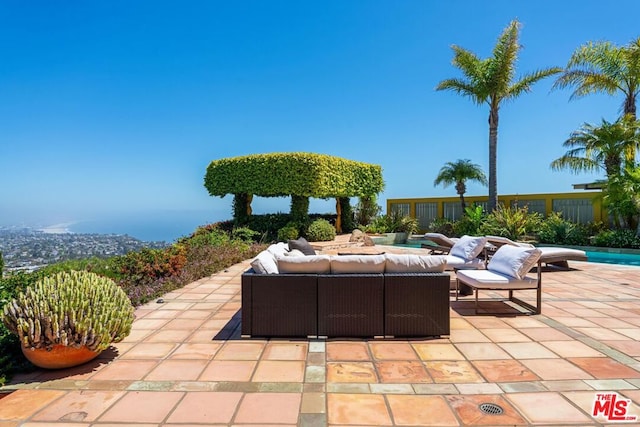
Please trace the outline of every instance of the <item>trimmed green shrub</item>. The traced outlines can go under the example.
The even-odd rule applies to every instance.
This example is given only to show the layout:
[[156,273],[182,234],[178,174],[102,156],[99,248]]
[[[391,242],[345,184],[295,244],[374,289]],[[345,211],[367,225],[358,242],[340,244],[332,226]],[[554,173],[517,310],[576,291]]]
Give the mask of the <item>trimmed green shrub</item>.
[[317,219],[311,223],[307,231],[307,239],[310,241],[330,241],[334,240],[336,235],[336,231],[333,225],[326,220],[322,219]]
[[133,320],[133,307],[126,294],[112,280],[87,272],[72,271],[59,273],[40,280],[22,292],[13,300],[4,306],[2,321],[9,330],[17,335],[22,345],[27,348],[49,348],[58,344],[75,347],[85,346],[92,351],[103,351],[113,342],[119,342],[129,334]]
[[278,230],[277,236],[277,240],[281,242],[285,242],[289,240],[296,240],[299,236],[299,226],[295,223],[291,222]]
[[306,224],[309,220],[309,198],[305,196],[292,195],[291,198],[290,215],[293,222],[301,224]]
[[343,233],[350,233],[356,228],[356,224],[354,218],[354,213],[350,201],[350,197],[341,197],[337,199],[340,205],[341,215],[341,227]]

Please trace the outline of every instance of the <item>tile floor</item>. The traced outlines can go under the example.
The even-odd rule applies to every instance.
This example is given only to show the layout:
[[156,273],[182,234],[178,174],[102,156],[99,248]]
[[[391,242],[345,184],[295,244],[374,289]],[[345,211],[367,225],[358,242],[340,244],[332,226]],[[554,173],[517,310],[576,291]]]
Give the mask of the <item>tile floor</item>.
[[[14,391],[0,400],[0,427],[93,426],[187,427],[209,425],[232,426],[348,426],[420,426],[501,425],[590,426],[608,424],[603,415],[591,416],[597,393],[618,392],[618,398],[631,400],[627,415],[640,417],[640,268],[572,262],[574,270],[543,272],[543,314],[535,316],[514,315],[515,309],[501,302],[487,302],[483,307],[503,311],[504,315],[474,315],[471,297],[451,302],[451,336],[426,340],[283,340],[239,339],[240,275],[248,266],[247,261],[164,296],[164,304],[153,302],[139,308],[131,335],[85,366],[59,371],[39,371],[14,378],[0,393]],[[478,409],[481,404],[497,404],[503,413],[490,415]]]

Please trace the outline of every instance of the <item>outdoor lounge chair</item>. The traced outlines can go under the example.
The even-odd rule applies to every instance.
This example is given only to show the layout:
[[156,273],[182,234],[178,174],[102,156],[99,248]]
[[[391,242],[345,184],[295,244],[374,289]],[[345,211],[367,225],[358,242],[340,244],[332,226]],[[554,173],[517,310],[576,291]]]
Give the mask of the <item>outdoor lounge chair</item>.
[[[568,268],[568,261],[587,261],[587,256],[585,252],[581,250],[561,247],[537,247],[541,252],[540,262],[549,265],[553,265],[564,268]],[[504,245],[509,245],[519,247],[533,248],[534,246],[530,244],[521,242],[515,242],[507,238],[498,236],[486,236],[488,243],[498,248]]]
[[[489,262],[486,270],[460,270],[456,272],[456,286],[459,291],[461,285],[466,285],[475,291],[475,313],[478,314],[478,290],[506,290],[509,294],[508,300],[528,309],[534,314],[539,314],[541,310],[541,292],[542,288],[541,273],[541,251],[537,248],[530,248],[508,245],[503,245],[496,252]],[[515,290],[536,289],[536,302],[535,306],[512,296]],[[537,263],[537,278],[526,276],[529,272]],[[457,301],[459,292],[456,292]]]
[[426,233],[423,238],[434,243],[432,244],[421,243],[422,248],[430,249],[433,255],[441,254],[446,255],[447,265],[446,270],[469,269],[484,269],[488,258],[485,249],[487,242],[486,238],[482,237],[464,236],[460,238],[451,238],[439,233]]

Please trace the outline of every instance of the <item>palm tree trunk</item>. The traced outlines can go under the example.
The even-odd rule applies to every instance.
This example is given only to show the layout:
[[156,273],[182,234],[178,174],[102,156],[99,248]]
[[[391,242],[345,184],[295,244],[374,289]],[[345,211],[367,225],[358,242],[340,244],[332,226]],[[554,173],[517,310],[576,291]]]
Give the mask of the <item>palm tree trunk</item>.
[[498,125],[499,118],[498,113],[498,107],[492,107],[490,111],[489,120],[489,190],[488,211],[492,212],[496,209],[498,201],[497,196],[497,147]]
[[624,104],[624,114],[627,115],[631,115],[633,120],[636,120],[636,103],[635,94],[630,94],[626,96]]

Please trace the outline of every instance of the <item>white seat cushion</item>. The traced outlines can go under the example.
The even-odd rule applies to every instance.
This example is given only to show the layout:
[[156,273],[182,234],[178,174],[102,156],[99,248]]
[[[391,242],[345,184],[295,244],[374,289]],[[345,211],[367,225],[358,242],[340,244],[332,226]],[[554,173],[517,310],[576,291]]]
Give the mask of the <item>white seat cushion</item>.
[[536,289],[538,285],[537,279],[526,277],[522,279],[513,278],[506,275],[486,270],[461,270],[457,272],[458,279],[463,283],[467,284],[475,288],[482,289],[502,289],[507,290],[530,289]]
[[448,254],[450,255],[445,255],[446,259],[446,270],[453,270],[454,268],[475,269],[484,269],[485,265],[483,261],[479,258],[475,258],[469,261],[459,257]]

